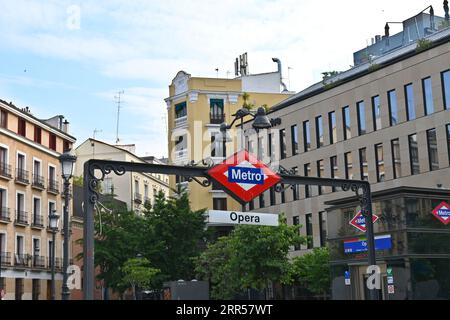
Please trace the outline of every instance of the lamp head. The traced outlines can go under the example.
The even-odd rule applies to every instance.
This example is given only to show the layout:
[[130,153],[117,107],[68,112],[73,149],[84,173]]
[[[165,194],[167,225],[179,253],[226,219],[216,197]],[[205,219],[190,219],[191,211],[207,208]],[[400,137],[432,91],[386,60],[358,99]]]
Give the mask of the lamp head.
[[268,129],[272,127],[272,125],[268,117],[264,108],[262,107],[258,108],[258,109],[254,120],[252,126],[255,130],[264,129]]
[[67,150],[69,151],[64,152],[59,158],[61,165],[62,171],[62,175],[64,179],[68,180],[72,177],[73,173],[74,164],[75,164],[77,157],[72,152],[72,150]]

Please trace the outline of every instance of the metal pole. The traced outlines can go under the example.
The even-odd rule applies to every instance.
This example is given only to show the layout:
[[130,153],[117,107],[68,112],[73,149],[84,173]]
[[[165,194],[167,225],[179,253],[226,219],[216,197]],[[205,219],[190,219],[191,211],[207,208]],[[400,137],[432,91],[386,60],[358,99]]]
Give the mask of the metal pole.
[[[363,207],[364,205],[363,211],[365,218],[367,231],[366,233],[367,237],[368,255],[368,263],[370,267],[376,265],[376,258],[375,245],[373,225],[372,203],[370,185],[368,182],[367,185],[363,189]],[[376,289],[369,289],[370,295],[370,300],[378,300],[378,295]]]
[[84,215],[83,219],[84,223],[83,259],[83,276],[84,300],[94,300],[94,276],[95,278],[94,269],[94,204],[91,197],[95,196],[90,189],[90,184],[92,180],[89,171],[89,162],[84,163],[84,174],[83,178],[84,188]]
[[56,289],[55,282],[55,251],[56,239],[55,241],[56,235],[56,230],[54,229],[52,229],[52,238],[51,257],[51,300],[55,300],[55,293]]
[[69,264],[69,252],[70,232],[69,223],[70,225],[69,218],[69,189],[70,183],[68,179],[64,179],[64,187],[65,203],[63,220],[64,226],[64,239],[63,262],[63,273],[62,296],[62,300],[69,300],[70,295],[70,291],[67,284],[68,276],[67,272]]

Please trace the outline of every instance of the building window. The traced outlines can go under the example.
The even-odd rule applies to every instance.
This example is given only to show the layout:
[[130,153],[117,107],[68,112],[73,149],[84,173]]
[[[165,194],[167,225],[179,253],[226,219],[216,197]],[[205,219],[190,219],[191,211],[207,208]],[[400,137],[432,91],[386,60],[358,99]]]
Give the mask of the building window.
[[429,165],[430,171],[438,170],[439,168],[438,150],[437,146],[437,142],[436,129],[429,129],[431,130],[427,130],[427,141],[429,160]]
[[[331,178],[334,179],[338,179],[339,177],[339,169],[337,160],[337,156],[334,156],[330,158],[330,166]],[[336,191],[336,187],[332,187],[332,192],[334,192]]]
[[365,109],[365,105],[364,101],[361,101],[357,103],[357,107],[358,127],[358,134],[360,135],[364,135],[366,132],[366,126]]
[[298,129],[297,125],[293,125],[292,127],[291,125],[291,132],[292,150],[292,154],[293,156],[298,154]]
[[41,213],[41,200],[38,198],[33,198],[33,225],[36,226],[42,226],[43,224]]
[[227,209],[227,199],[225,198],[213,198],[213,210],[217,210],[226,211]]
[[350,139],[352,137],[351,130],[351,123],[350,110],[349,106],[347,106],[342,109],[343,121],[343,132],[344,140]]
[[286,202],[285,191],[285,185],[283,184],[281,184],[281,203],[285,203]]
[[369,179],[368,174],[367,152],[366,148],[359,149],[360,168],[361,180],[366,181],[370,180]]
[[348,179],[353,179],[353,167],[352,154],[351,152],[347,152],[344,156],[345,164],[345,178]]
[[311,150],[311,145],[310,128],[310,124],[308,120],[303,122],[303,128],[304,146],[304,151],[307,152]]
[[450,125],[447,125],[446,127],[447,137],[447,142],[448,150],[449,162],[450,160]]
[[[258,160],[264,160],[265,155],[264,144],[264,138],[258,135],[257,140],[257,148],[258,148],[257,152]],[[226,143],[224,143],[224,147],[226,147]],[[224,157],[226,157],[226,153],[225,152]]]
[[385,179],[384,161],[383,146],[382,144],[377,144],[376,146],[375,144],[376,169],[377,177],[377,181],[380,182],[384,181]]
[[250,211],[254,210],[254,199],[252,199],[249,203],[249,209]]
[[319,212],[319,223],[320,241],[320,245],[321,247],[325,247],[326,246],[327,232],[327,226],[326,213],[324,212]]
[[16,278],[15,281],[15,300],[22,300],[22,296],[24,292],[24,279],[18,278]]
[[408,137],[409,141],[409,149],[410,159],[411,175],[421,174],[420,173],[420,169],[418,152],[417,135],[418,134],[413,134]]
[[268,134],[268,148],[270,159],[271,162],[275,160],[275,149],[273,143],[273,134]]
[[[299,185],[295,184],[293,186],[292,184],[293,198],[294,201],[299,200]],[[294,174],[294,175],[298,175],[298,167],[293,167],[292,170]]]
[[425,116],[433,113],[434,111],[434,106],[432,90],[432,85],[431,78],[429,77],[422,80],[423,95]]
[[271,187],[269,192],[270,194],[270,205],[272,206],[276,205],[276,201],[275,188],[273,187]]
[[[215,140],[216,138],[216,134],[214,133],[211,134],[211,140],[210,138],[211,144],[210,143],[211,150],[210,154],[211,156],[212,157],[216,157],[216,144]],[[248,139],[247,136],[246,139]]]
[[36,126],[34,128],[34,142],[41,144],[42,138],[42,129],[40,127]]
[[49,148],[52,150],[56,151],[56,135],[54,134],[50,134],[49,139]]
[[40,284],[41,280],[39,279],[32,279],[32,300],[39,300],[39,297],[41,288]]
[[[324,177],[324,169],[325,171],[324,165],[324,161],[322,160],[318,160],[317,163],[317,175],[319,178]],[[322,186],[318,186],[318,194],[322,196],[323,188]]]
[[281,129],[279,132],[280,146],[280,157],[281,159],[285,159],[287,157],[286,148],[286,136],[285,129]]
[[[309,163],[308,164],[304,164],[304,176],[306,177],[310,176],[311,172],[311,167]],[[311,195],[311,186],[307,185],[305,185],[305,198],[309,198]]]
[[260,195],[259,196],[259,206],[260,208],[264,208],[265,206],[265,202],[264,193]]
[[373,121],[373,125],[374,131],[376,131],[382,129],[381,116],[381,109],[380,98],[379,96],[376,96],[372,97],[372,105]]
[[175,118],[177,118],[177,119],[182,117],[186,117],[187,115],[187,106],[186,102],[181,102],[183,103],[176,104],[175,107]]
[[407,119],[408,121],[413,120],[416,118],[415,105],[414,93],[413,88],[413,84],[409,84],[405,86],[405,101],[406,105]]
[[445,109],[450,109],[450,70],[448,70],[441,73],[442,85],[443,94],[444,106]]
[[6,129],[8,124],[8,112],[5,110],[1,109],[0,112],[0,127],[1,127]]
[[26,121],[24,119],[20,118],[18,120],[18,134],[24,137],[26,136]]
[[316,142],[317,148],[323,147],[324,145],[323,125],[323,121],[322,116],[319,116],[315,118],[316,132]]
[[66,140],[64,140],[63,145],[63,152],[66,152],[70,150],[71,149],[70,142]]
[[401,176],[401,167],[400,148],[399,139],[393,139],[391,142],[391,148],[393,164],[393,171],[394,179],[400,178]]
[[[300,224],[300,220],[299,216],[293,216],[293,226],[299,226]],[[295,244],[294,246],[294,250],[297,251],[299,251],[301,248],[299,244]]]
[[210,123],[213,124],[219,124],[223,123],[225,119],[224,116],[224,100],[220,99],[210,99]]
[[388,104],[389,110],[390,126],[393,126],[398,124],[399,122],[398,115],[397,98],[396,91],[394,90],[392,90],[388,92]]
[[337,142],[337,137],[336,118],[336,114],[333,110],[333,112],[329,112],[329,118],[328,116],[329,122],[329,134],[330,144],[333,144]]
[[307,244],[307,249],[312,249],[313,247],[313,229],[312,218],[312,214],[310,213],[305,215],[306,222],[306,226]]

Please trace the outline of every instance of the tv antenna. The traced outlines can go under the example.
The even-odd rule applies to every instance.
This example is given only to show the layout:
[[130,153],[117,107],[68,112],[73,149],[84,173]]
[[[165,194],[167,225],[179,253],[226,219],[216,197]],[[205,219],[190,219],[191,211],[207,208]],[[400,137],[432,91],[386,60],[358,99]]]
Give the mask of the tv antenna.
[[96,128],[95,128],[93,132],[93,139],[96,139],[96,135],[97,133],[101,133],[103,131],[101,130],[100,130]]
[[117,105],[117,118],[116,135],[116,143],[117,145],[120,141],[119,136],[119,120],[120,116],[121,100],[121,95],[124,94],[124,90],[117,92],[117,94],[114,98],[116,99]]

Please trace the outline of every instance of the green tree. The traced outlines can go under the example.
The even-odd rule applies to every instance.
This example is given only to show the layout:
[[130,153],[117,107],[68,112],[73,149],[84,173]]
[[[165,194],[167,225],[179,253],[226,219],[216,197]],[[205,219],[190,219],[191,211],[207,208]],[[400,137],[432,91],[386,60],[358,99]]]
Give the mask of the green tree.
[[134,299],[136,300],[136,286],[142,289],[149,288],[153,282],[156,275],[161,271],[158,269],[152,268],[148,259],[144,258],[133,258],[127,260],[124,264],[121,270],[123,274],[123,285],[132,287]]
[[246,92],[244,92],[242,98],[243,96],[243,108],[248,109],[246,110],[250,110],[254,108],[254,104],[250,103],[250,95]]
[[330,290],[331,285],[330,268],[330,254],[328,248],[315,248],[313,251],[302,256],[294,258],[292,264],[292,276],[295,281],[302,285],[310,291],[318,295],[326,295]]

